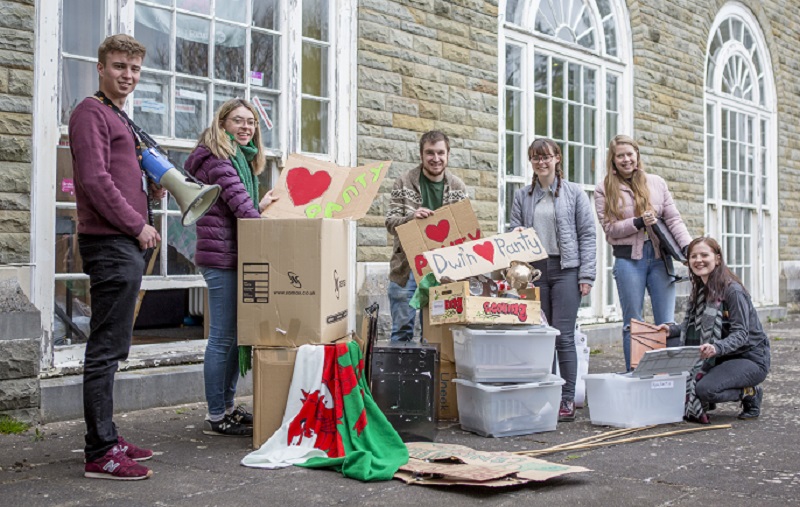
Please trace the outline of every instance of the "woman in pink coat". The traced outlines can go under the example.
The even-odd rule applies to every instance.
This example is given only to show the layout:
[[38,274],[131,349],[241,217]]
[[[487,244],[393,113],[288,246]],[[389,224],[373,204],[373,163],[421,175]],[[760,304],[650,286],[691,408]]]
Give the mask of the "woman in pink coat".
[[595,189],[595,205],[598,217],[615,257],[613,272],[623,313],[623,347],[627,371],[631,369],[630,344],[630,319],[642,320],[645,288],[650,296],[655,324],[673,322],[676,294],[674,278],[668,274],[666,263],[672,263],[672,258],[662,259],[659,250],[658,241],[650,228],[660,220],[672,234],[679,245],[685,249],[690,242],[691,238],[663,178],[645,172],[637,142],[628,136],[618,135],[609,144],[607,159],[607,174],[602,184],[598,184]]

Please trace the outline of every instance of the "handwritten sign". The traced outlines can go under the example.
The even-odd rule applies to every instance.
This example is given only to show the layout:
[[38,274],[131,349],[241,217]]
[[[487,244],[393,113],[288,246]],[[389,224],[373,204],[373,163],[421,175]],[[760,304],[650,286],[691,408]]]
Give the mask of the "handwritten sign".
[[289,156],[286,166],[282,171],[273,193],[279,199],[275,201],[263,212],[262,216],[276,218],[342,218],[359,219],[366,215],[381,186],[392,162],[386,161],[353,168],[338,166],[332,163],[296,154]]
[[416,219],[395,228],[404,251],[408,259],[415,277],[418,282],[431,270],[428,266],[428,261],[422,253],[430,250],[462,244],[469,241],[481,239],[481,233],[478,220],[468,199],[435,210],[434,215],[424,219]]
[[547,254],[533,229],[528,228],[518,232],[511,232],[473,241],[467,242],[454,246],[426,252],[423,254],[436,279],[440,282],[442,277],[447,277],[453,280],[461,280],[471,276],[490,272],[508,267],[513,260],[531,262],[546,258]]

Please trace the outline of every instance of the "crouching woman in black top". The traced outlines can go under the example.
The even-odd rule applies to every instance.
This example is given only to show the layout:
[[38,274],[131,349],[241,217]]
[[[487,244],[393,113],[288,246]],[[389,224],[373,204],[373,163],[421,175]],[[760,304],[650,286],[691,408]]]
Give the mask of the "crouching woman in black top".
[[770,345],[748,293],[737,276],[726,266],[718,242],[708,236],[694,239],[688,246],[688,259],[692,283],[691,299],[682,325],[669,325],[668,346],[700,346],[701,360],[695,365],[687,381],[687,398],[684,417],[691,422],[709,423],[707,411],[715,408],[717,402],[742,401],[742,412],[738,415],[739,419],[753,419],[759,417],[763,395],[761,384],[767,376],[770,365]]

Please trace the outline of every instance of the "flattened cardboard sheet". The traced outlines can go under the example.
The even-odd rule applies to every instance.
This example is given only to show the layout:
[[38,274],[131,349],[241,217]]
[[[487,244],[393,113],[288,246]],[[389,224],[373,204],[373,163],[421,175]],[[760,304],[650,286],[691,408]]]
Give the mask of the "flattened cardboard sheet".
[[336,164],[297,154],[291,154],[288,159],[273,192],[278,199],[265,209],[261,216],[275,218],[347,218],[355,220],[362,218],[367,214],[391,165],[391,160],[353,168],[337,166]]
[[431,270],[423,253],[427,251],[456,245],[482,238],[479,223],[469,200],[464,200],[440,208],[434,211],[434,215],[424,219],[415,219],[396,228],[397,233],[414,275],[418,283]]

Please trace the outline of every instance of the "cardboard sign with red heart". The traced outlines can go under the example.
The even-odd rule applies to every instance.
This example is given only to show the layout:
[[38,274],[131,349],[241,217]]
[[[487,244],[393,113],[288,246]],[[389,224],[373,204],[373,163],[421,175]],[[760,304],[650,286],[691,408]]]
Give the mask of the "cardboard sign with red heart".
[[357,220],[366,215],[380,188],[381,183],[388,172],[391,162],[385,161],[354,168],[337,166],[336,164],[297,154],[291,154],[288,159],[273,192],[278,197],[261,215],[265,217],[280,218],[347,218]]
[[479,223],[469,200],[464,200],[435,210],[433,215],[425,219],[415,219],[396,228],[397,233],[404,251],[408,259],[417,283],[429,272],[428,262],[422,254],[426,251],[455,245],[482,238]]
[[426,252],[423,254],[428,266],[439,282],[443,276],[455,281],[462,280],[470,276],[488,273],[497,270],[507,268],[512,261],[518,261],[531,262],[548,257],[533,228],[529,228],[518,232],[511,232]]

